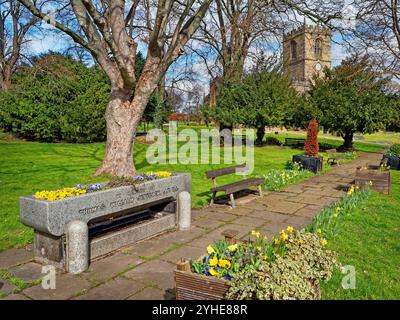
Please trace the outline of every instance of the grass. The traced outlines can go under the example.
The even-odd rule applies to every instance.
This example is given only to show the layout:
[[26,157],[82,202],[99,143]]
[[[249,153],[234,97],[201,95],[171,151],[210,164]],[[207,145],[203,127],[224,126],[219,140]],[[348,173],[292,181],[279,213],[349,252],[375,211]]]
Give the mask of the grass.
[[392,191],[390,196],[374,193],[362,201],[352,212],[350,216],[340,222],[337,228],[337,234],[329,244],[329,248],[337,252],[342,265],[354,266],[356,273],[356,288],[346,290],[342,288],[341,284],[344,274],[337,272],[329,282],[322,284],[322,299],[400,299],[400,274],[399,270],[400,262],[400,171],[391,171],[392,177]]
[[[26,142],[13,139],[3,133],[0,137],[0,160],[2,164],[0,171],[0,222],[0,251],[13,246],[22,246],[32,241],[33,234],[31,229],[22,225],[19,220],[19,196],[28,195],[40,190],[52,190],[69,186],[107,180],[105,176],[96,178],[91,175],[101,163],[104,153],[104,143],[83,144],[47,143]],[[162,170],[190,172],[192,176],[192,206],[197,207],[202,206],[209,201],[210,195],[211,181],[205,177],[205,171],[228,166],[227,164],[169,164],[149,165],[145,159],[147,145],[141,144],[135,144],[135,163],[138,171]],[[254,177],[266,174],[269,169],[284,169],[286,161],[291,159],[293,155],[302,151],[286,147],[270,146],[255,147],[254,155],[255,159]],[[236,181],[239,177],[232,175],[217,180],[221,184]]]
[[[363,152],[378,152],[388,148],[388,146],[364,142],[355,141],[353,145],[355,150]],[[320,133],[318,139],[320,144],[325,144],[332,148],[336,148],[340,147],[343,143],[343,139],[334,136],[328,135],[324,135]],[[302,132],[300,133],[284,133],[276,134],[272,133],[268,133],[265,135],[277,138],[283,144],[286,138],[306,138],[306,133]]]

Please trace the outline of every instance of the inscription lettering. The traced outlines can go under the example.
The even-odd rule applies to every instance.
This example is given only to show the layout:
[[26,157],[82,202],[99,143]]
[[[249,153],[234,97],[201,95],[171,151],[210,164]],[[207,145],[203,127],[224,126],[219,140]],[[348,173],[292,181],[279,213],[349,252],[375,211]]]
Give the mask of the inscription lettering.
[[101,204],[96,206],[85,208],[83,208],[78,211],[80,214],[84,214],[84,215],[93,213],[100,210],[104,210],[106,207],[104,203]]

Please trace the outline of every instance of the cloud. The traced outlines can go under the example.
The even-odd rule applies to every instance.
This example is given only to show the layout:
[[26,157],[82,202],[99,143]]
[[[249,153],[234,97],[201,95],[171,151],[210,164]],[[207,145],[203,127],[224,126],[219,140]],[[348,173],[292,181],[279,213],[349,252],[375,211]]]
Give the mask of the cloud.
[[50,32],[43,35],[34,35],[27,39],[28,41],[26,46],[29,53],[29,55],[38,55],[50,51],[56,51],[58,52],[63,51],[67,48],[69,43],[66,39],[59,34],[54,33]]

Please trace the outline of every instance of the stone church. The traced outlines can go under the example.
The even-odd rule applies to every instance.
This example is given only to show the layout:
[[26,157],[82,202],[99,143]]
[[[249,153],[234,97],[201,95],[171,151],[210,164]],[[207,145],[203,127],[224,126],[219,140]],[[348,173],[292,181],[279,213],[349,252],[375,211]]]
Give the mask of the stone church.
[[315,74],[321,76],[325,68],[331,68],[331,44],[332,34],[330,30],[318,25],[314,26],[304,25],[284,35],[283,40],[283,56],[284,68],[291,80],[293,88],[300,93],[306,93],[310,88],[310,83]]

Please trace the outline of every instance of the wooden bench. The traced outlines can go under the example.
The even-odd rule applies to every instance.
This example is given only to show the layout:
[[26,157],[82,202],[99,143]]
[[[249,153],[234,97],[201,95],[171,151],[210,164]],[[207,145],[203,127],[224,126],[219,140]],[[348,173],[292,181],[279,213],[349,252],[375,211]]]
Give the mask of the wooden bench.
[[325,151],[328,155],[327,164],[333,165],[335,164],[340,165],[340,160],[342,160],[346,158],[345,154],[337,155],[337,150],[335,149],[329,149]]
[[213,180],[213,187],[211,188],[212,196],[211,200],[210,205],[213,205],[215,200],[216,194],[218,192],[223,192],[230,196],[230,203],[233,209],[237,206],[235,204],[234,193],[236,192],[244,190],[254,186],[259,188],[258,189],[260,197],[262,197],[262,193],[261,184],[266,180],[263,178],[247,178],[244,176],[243,180],[235,182],[220,186],[218,186],[216,179],[217,177],[235,173],[238,172],[243,172],[247,169],[245,165],[237,165],[239,166],[234,166],[220,169],[207,171],[206,173],[206,177]]
[[285,138],[285,146],[300,147],[304,147],[305,143],[305,139],[303,138]]

